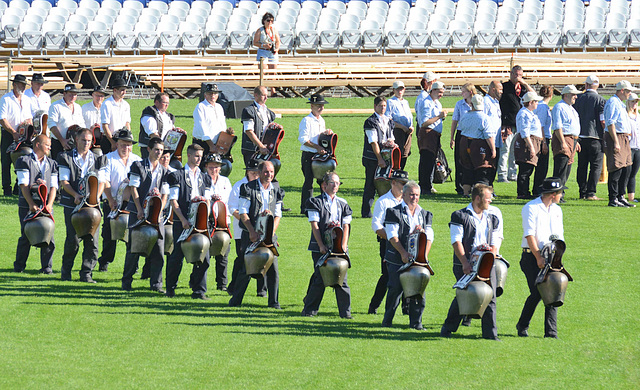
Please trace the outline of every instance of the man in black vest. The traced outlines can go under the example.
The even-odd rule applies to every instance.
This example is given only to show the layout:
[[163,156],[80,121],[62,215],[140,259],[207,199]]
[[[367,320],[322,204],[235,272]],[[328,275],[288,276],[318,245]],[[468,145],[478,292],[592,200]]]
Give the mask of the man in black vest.
[[[424,256],[428,256],[434,236],[432,228],[432,213],[421,208],[418,203],[421,190],[419,185],[413,181],[409,181],[403,188],[403,201],[397,206],[387,209],[384,225],[388,243],[386,247],[385,261],[387,266],[389,280],[384,317],[382,327],[391,327],[395,312],[400,302],[403,291],[400,281],[398,271],[402,265],[410,262],[410,255],[408,251],[408,239],[411,234],[417,231],[424,231],[427,236],[426,252]],[[422,323],[422,316],[426,303],[424,295],[417,295],[410,297],[406,297],[409,301],[409,311],[410,327],[417,330],[424,330]]]
[[[126,207],[130,214],[129,223],[130,227],[139,221],[145,219],[143,205],[144,199],[153,192],[161,195],[163,207],[166,203],[169,187],[166,182],[168,170],[158,162],[164,153],[164,143],[159,137],[153,137],[148,142],[149,153],[147,158],[133,163],[128,174],[131,199]],[[164,262],[164,239],[160,236],[146,259],[145,263],[149,262],[150,280],[150,287],[152,291],[165,293],[162,287],[162,270]],[[133,277],[138,267],[139,255],[131,253],[131,239],[128,240],[122,280],[122,289],[130,292]],[[164,233],[164,225],[160,217],[159,231]],[[135,214],[137,218],[133,218]]]
[[146,107],[142,112],[140,123],[140,130],[138,143],[140,148],[141,156],[144,159],[149,156],[149,149],[147,148],[150,138],[157,137],[164,139],[165,135],[174,128],[175,116],[167,111],[170,101],[169,94],[162,92],[155,95],[154,101],[154,105]]
[[[166,297],[174,297],[184,257],[180,243],[176,242],[184,230],[191,226],[187,218],[192,198],[199,197],[210,198],[209,188],[211,187],[211,181],[209,175],[199,169],[203,154],[203,147],[197,144],[192,144],[187,149],[188,161],[184,168],[171,173],[167,180],[170,187],[169,199],[172,203],[174,214],[173,232],[174,240],[174,249],[167,259],[166,280]],[[206,300],[210,299],[205,294],[207,290],[206,281],[206,275],[209,264],[209,256],[206,256],[204,262],[200,265],[194,265],[191,275],[189,284],[192,289],[192,298]]]
[[[32,146],[33,152],[28,155],[20,157],[15,164],[15,170],[20,190],[18,204],[18,213],[21,228],[16,251],[16,258],[14,265],[14,272],[23,272],[26,267],[26,262],[29,256],[30,248],[30,243],[24,233],[24,220],[30,213],[34,213],[45,207],[53,214],[52,208],[58,186],[58,164],[48,156],[51,146],[51,140],[45,135],[39,135],[33,142]],[[40,273],[52,274],[52,257],[55,247],[53,237],[50,244],[42,248],[40,253],[41,265]],[[42,183],[46,184],[48,191],[46,205],[38,198],[33,196],[33,187]]]
[[266,107],[266,103],[268,96],[267,88],[263,86],[257,86],[254,90],[254,102],[250,105],[244,108],[241,115],[241,119],[243,127],[241,150],[246,167],[253,154],[257,151],[263,154],[269,153],[264,144],[262,144],[261,139],[268,124],[274,121],[276,116],[274,112]]
[[385,114],[387,104],[385,98],[381,96],[377,96],[374,100],[374,113],[364,122],[364,139],[362,159],[362,164],[365,168],[365,182],[362,200],[361,213],[362,218],[372,218],[371,209],[374,202],[375,192],[374,178],[377,167],[385,168],[387,164],[381,154],[381,149],[385,147],[393,146],[395,138],[393,132],[395,126],[393,120]]
[[[229,302],[229,306],[236,307],[241,305],[245,292],[250,280],[250,276],[246,274],[246,268],[244,262],[245,251],[251,242],[256,242],[260,237],[254,227],[260,214],[268,210],[274,215],[273,236],[273,241],[277,246],[277,237],[275,233],[278,227],[282,213],[282,203],[284,196],[284,190],[273,185],[274,169],[273,164],[269,161],[264,161],[259,165],[260,173],[259,179],[243,184],[240,188],[238,211],[240,218],[242,231],[241,246],[241,253],[242,259],[239,258],[241,268],[236,279],[233,295]],[[278,300],[279,288],[278,261],[276,256],[272,265],[266,273],[268,297],[268,306],[277,309],[281,309]]]
[[[491,245],[491,251],[497,254],[498,242],[500,238],[498,233],[500,221],[496,215],[488,211],[491,203],[493,188],[484,184],[476,184],[471,191],[472,202],[465,208],[452,213],[449,225],[452,244],[454,252],[453,261],[453,273],[457,280],[472,272],[472,266],[469,260],[470,256],[477,247],[483,244]],[[492,270],[491,282],[494,293],[493,297],[482,317],[482,337],[486,339],[498,340],[496,322],[496,297],[495,292],[496,284],[494,271]],[[448,315],[441,329],[441,336],[449,338],[452,332],[456,332],[462,319],[459,310],[457,299],[455,297],[449,309]]]
[[[310,317],[316,316],[325,290],[324,283],[317,264],[320,257],[330,251],[323,239],[328,229],[338,226],[343,229],[342,251],[348,253],[348,242],[352,217],[352,210],[344,199],[336,196],[340,185],[340,177],[334,172],[328,172],[323,178],[321,186],[323,193],[316,197],[307,200],[307,215],[311,226],[312,232],[308,249],[312,254],[314,270],[310,280],[306,296],[303,300],[304,304],[302,315]],[[347,283],[347,277],[345,274],[343,285],[334,287],[340,318],[351,319],[350,302],[351,302],[350,289]]]
[[579,143],[581,148],[578,153],[577,178],[577,182],[579,187],[580,199],[593,200],[600,200],[596,195],[597,186],[602,168],[604,152],[603,144],[604,120],[604,113],[605,99],[598,94],[599,80],[596,75],[589,75],[585,82],[585,92],[579,95],[574,105],[575,110],[577,111],[580,119],[580,128]]
[[[89,129],[83,128],[75,135],[75,143],[76,147],[72,150],[60,153],[58,157],[59,175],[61,190],[60,203],[64,209],[66,232],[66,237],[64,245],[64,252],[62,258],[61,279],[70,281],[72,269],[79,247],[80,239],[77,235],[71,221],[72,214],[76,206],[82,203],[83,197],[79,188],[85,177],[89,174],[95,174],[99,181],[99,186],[95,199],[99,199],[104,188],[104,175],[99,172],[106,163],[106,156],[97,157],[91,150],[93,143],[93,134]],[[99,227],[93,235],[82,238],[84,250],[83,248],[81,268],[79,273],[81,281],[92,282],[92,273],[98,259]]]

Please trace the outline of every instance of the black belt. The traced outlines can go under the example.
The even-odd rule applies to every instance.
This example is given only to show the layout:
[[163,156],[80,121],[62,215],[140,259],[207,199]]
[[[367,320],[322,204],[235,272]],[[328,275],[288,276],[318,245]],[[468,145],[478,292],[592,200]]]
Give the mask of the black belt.
[[529,248],[523,248],[523,253],[529,253],[529,254],[533,253],[531,249]]

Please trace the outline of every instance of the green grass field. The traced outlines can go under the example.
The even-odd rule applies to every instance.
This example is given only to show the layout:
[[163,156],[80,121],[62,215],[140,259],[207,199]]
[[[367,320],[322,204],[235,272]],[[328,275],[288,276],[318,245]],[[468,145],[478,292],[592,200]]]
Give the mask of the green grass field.
[[[285,214],[280,225],[280,302],[284,310],[276,311],[266,308],[266,299],[256,297],[251,282],[242,308],[227,308],[228,295],[215,290],[214,269],[209,269],[209,302],[191,300],[187,280],[191,267],[184,266],[176,298],[169,299],[149,291],[147,281],[134,280],[132,293],[120,290],[125,245],[119,244],[116,260],[106,273],[95,272],[96,286],[77,282],[78,258],[71,283],[58,280],[65,229],[58,221],[53,276],[38,275],[39,257],[33,249],[24,274],[11,272],[19,229],[15,198],[0,198],[2,225],[0,232],[0,389],[139,388],[374,388],[418,389],[427,388],[637,388],[640,383],[640,323],[638,319],[640,292],[634,271],[638,266],[638,209],[609,209],[604,202],[578,201],[574,170],[569,182],[568,201],[563,207],[567,252],[563,261],[576,280],[569,284],[565,305],[559,309],[559,340],[543,339],[543,308],[540,304],[531,325],[529,338],[517,338],[515,326],[528,291],[518,264],[522,234],[520,211],[525,201],[515,200],[515,183],[497,183],[495,191],[500,197],[493,203],[503,211],[506,235],[501,253],[512,263],[504,295],[498,298],[498,330],[501,343],[482,340],[479,320],[448,339],[439,338],[439,331],[453,296],[452,252],[447,224],[451,213],[468,203],[455,195],[452,182],[437,186],[437,196],[421,200],[421,206],[434,214],[435,241],[429,258],[436,272],[426,291],[427,305],[423,319],[426,332],[408,330],[408,318],[397,313],[393,329],[381,328],[382,315],[366,315],[369,301],[380,272],[377,242],[368,220],[354,217],[350,245],[352,266],[349,272],[354,320],[339,319],[333,293],[327,290],[317,318],[301,317],[302,301],[313,266],[307,248],[310,232],[308,221],[297,213],[302,181],[297,127],[302,116],[288,116],[279,120],[287,132],[281,147],[283,166],[278,178],[286,193],[285,204],[294,211]],[[326,115],[326,125],[338,133],[338,171],[344,183],[340,192],[359,216],[364,170],[360,164],[364,115]],[[169,110],[177,115],[177,125],[190,130],[195,101],[174,100]],[[331,108],[372,107],[372,99],[331,99]],[[272,99],[267,103],[273,107],[305,107],[304,101]],[[406,167],[413,178],[417,175],[418,152],[416,148]],[[150,101],[130,101],[136,116]],[[235,183],[243,173],[240,161],[229,178]],[[228,120],[228,124],[241,131],[240,120]],[[606,197],[606,185],[599,186],[599,197]],[[138,117],[133,118],[134,135],[138,133]],[[56,216],[60,222],[63,211],[56,206]],[[238,145],[233,152],[241,160]]]

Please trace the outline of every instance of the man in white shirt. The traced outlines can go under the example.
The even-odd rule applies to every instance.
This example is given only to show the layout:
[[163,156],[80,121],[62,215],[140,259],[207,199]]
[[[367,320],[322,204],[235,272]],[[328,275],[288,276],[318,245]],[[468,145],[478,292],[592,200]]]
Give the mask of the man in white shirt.
[[104,155],[116,149],[116,141],[112,135],[122,129],[131,130],[130,123],[131,122],[130,107],[128,103],[124,100],[127,88],[126,83],[122,78],[116,78],[112,80],[113,95],[105,100],[100,109],[100,120],[102,127],[102,134],[101,147]]
[[327,129],[324,120],[321,116],[325,104],[329,104],[321,94],[312,94],[307,103],[310,103],[311,113],[302,119],[299,126],[299,135],[298,139],[301,145],[302,156],[301,157],[301,168],[304,177],[304,181],[301,192],[300,214],[305,214],[306,201],[313,196],[313,185],[314,177],[312,169],[312,158],[316,153],[325,154],[326,152],[318,143],[318,139],[319,135],[324,133],[329,134],[333,133],[331,129]]
[[44,79],[43,75],[40,73],[34,73],[31,80],[31,88],[25,91],[24,95],[31,99],[31,104],[32,116],[35,116],[36,112],[41,111],[48,112],[49,108],[51,104],[51,99],[49,94],[43,90],[44,85],[48,83],[48,81]]
[[0,98],[0,124],[2,127],[0,148],[2,152],[0,153],[2,166],[2,184],[4,196],[18,195],[18,187],[17,184],[12,192],[11,173],[11,167],[12,161],[9,153],[5,153],[12,143],[20,139],[20,135],[18,131],[18,127],[22,122],[32,123],[31,99],[23,97],[27,85],[26,76],[17,73],[12,80],[12,90]]
[[193,136],[193,142],[203,147],[205,156],[210,153],[220,153],[221,151],[216,145],[220,133],[229,130],[226,125],[226,120],[223,108],[217,101],[219,96],[220,91],[216,84],[204,84],[204,100],[196,105],[193,114],[194,124],[192,136]]
[[84,128],[84,120],[82,116],[82,108],[76,102],[78,91],[74,84],[68,84],[64,86],[63,94],[63,98],[53,103],[49,108],[47,125],[50,130],[52,143],[51,152],[51,156],[54,160],[61,152],[73,149],[73,143],[70,144],[67,138],[67,131],[70,126],[77,125]]
[[112,240],[110,219],[107,217],[111,211],[119,210],[118,208],[124,209],[127,205],[117,203],[118,192],[123,182],[128,182],[127,178],[132,164],[137,161],[141,161],[140,157],[132,153],[132,147],[135,142],[130,131],[126,129],[122,129],[114,134],[113,138],[116,142],[117,150],[110,152],[106,155],[107,162],[104,171],[106,181],[102,206],[104,218],[102,229],[102,242],[103,244],[101,256],[98,260],[100,273],[108,270],[109,263],[113,262],[115,255],[117,241]]
[[100,110],[104,100],[108,93],[101,85],[96,85],[91,93],[92,100],[82,105],[82,113],[84,121],[84,127],[91,129],[95,125],[100,126],[101,121],[100,116]]
[[[520,266],[526,278],[530,293],[526,300],[519,320],[516,326],[519,337],[527,337],[530,322],[541,297],[535,282],[540,270],[545,267],[545,260],[541,254],[541,250],[547,243],[551,242],[551,235],[564,241],[563,216],[561,208],[557,204],[560,200],[564,190],[568,188],[564,186],[559,178],[549,177],[542,182],[540,197],[530,201],[522,208],[522,224],[524,232],[522,242],[523,251],[520,262]],[[545,324],[544,337],[557,338],[557,308],[553,306],[545,306]]]
[[154,100],[154,105],[146,107],[142,112],[140,121],[139,144],[142,159],[147,158],[149,153],[147,147],[150,138],[157,137],[164,139],[165,135],[174,128],[174,124],[175,118],[173,114],[167,112],[170,101],[169,94],[162,92],[155,95]]

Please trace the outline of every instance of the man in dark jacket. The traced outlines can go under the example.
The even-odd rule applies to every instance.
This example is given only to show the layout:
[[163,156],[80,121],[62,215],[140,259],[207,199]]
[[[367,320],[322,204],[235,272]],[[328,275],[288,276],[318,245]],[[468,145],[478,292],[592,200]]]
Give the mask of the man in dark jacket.
[[142,159],[149,157],[149,149],[147,148],[150,138],[157,137],[164,139],[165,135],[174,128],[175,116],[167,111],[170,101],[169,94],[162,92],[155,95],[154,101],[154,105],[146,107],[142,112],[140,121],[139,144]]

